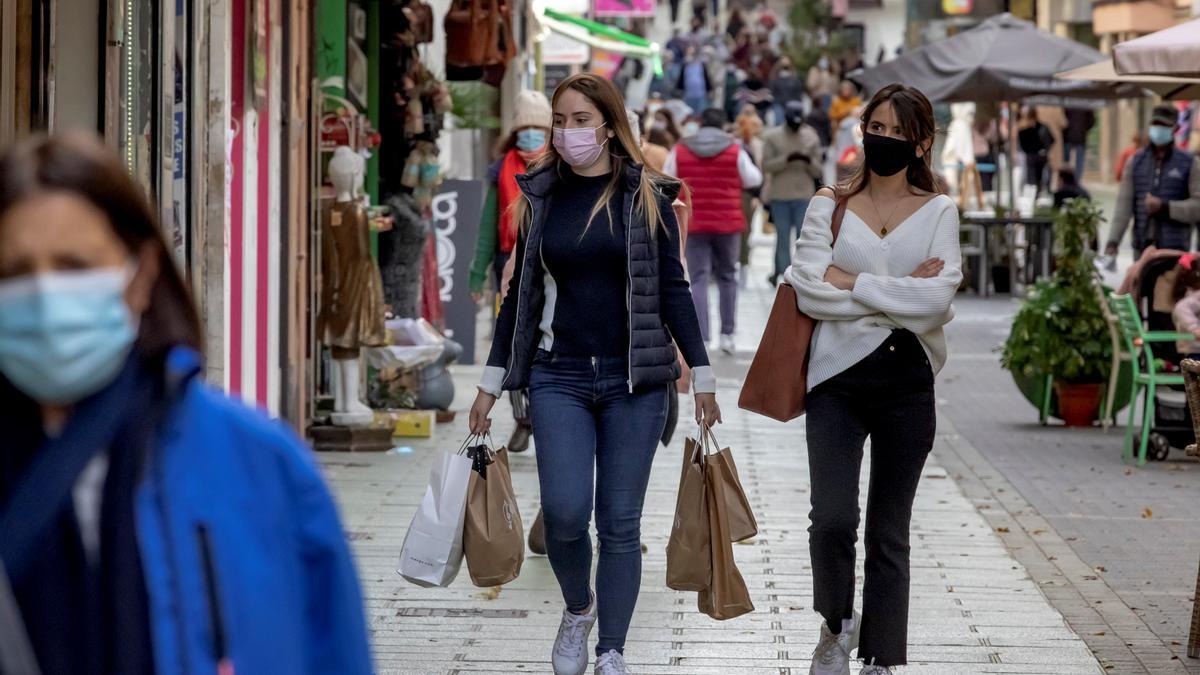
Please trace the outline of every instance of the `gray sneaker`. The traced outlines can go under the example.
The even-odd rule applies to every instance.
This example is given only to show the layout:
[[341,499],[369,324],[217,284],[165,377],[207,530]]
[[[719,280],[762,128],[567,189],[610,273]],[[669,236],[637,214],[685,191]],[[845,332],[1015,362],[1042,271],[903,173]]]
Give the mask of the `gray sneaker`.
[[552,664],[554,675],[583,675],[586,671],[589,662],[588,643],[589,636],[597,620],[595,597],[586,614],[578,615],[564,609],[561,622],[552,652]]
[[856,611],[853,615],[853,628],[849,631],[833,635],[823,619],[821,623],[821,635],[819,643],[814,651],[810,668],[809,675],[850,675],[850,653],[857,648],[861,618]]
[[893,673],[890,667],[879,666],[875,665],[871,665],[867,666],[864,666],[859,675],[892,675]]
[[631,672],[628,668],[623,658],[622,654],[615,650],[611,650],[606,653],[598,657],[595,666],[594,673],[597,675],[629,675]]

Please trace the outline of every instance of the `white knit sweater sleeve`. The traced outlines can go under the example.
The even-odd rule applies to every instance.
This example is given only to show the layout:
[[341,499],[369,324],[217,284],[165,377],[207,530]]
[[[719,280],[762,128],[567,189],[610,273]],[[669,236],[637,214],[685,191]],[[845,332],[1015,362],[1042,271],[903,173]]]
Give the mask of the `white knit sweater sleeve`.
[[796,290],[798,308],[815,320],[849,320],[880,313],[853,298],[850,291],[841,290],[824,281],[825,274],[833,259],[831,222],[835,204],[834,200],[824,196],[817,196],[812,199],[806,213],[798,239],[793,248],[792,265],[784,272],[784,280]]
[[958,210],[945,197],[937,197],[946,200],[938,215],[928,257],[941,259],[945,264],[940,276],[929,278],[895,277],[865,273],[858,275],[852,294],[855,300],[886,315],[905,328],[919,334],[941,327],[953,317],[952,302],[962,280]]

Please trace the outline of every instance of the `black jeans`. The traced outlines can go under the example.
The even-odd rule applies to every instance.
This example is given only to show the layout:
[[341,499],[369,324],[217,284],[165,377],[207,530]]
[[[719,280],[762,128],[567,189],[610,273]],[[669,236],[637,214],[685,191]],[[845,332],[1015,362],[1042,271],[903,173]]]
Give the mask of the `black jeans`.
[[909,530],[912,506],[924,463],[933,445],[936,423],[932,370],[924,350],[912,332],[897,330],[873,353],[849,369],[814,388],[807,398],[807,436],[811,486],[810,551],[813,570],[814,606],[835,634],[841,631],[842,619],[852,617],[857,531],[859,520],[859,478],[865,439],[871,438],[871,470],[865,529],[865,576],[859,656],[868,664],[891,666],[905,665],[909,595]]

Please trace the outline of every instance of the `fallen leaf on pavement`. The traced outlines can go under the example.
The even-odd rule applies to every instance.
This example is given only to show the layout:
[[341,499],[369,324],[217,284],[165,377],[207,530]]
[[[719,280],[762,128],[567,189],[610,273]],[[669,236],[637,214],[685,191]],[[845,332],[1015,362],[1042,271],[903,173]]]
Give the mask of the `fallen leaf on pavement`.
[[500,594],[502,587],[500,586],[494,586],[476,594],[476,597],[486,600],[497,600]]
[[1149,507],[1144,507],[1142,514],[1142,519],[1149,519],[1153,517],[1153,510]]
[[997,526],[996,531],[1000,533],[1009,533],[1011,530],[1007,527],[998,527]]

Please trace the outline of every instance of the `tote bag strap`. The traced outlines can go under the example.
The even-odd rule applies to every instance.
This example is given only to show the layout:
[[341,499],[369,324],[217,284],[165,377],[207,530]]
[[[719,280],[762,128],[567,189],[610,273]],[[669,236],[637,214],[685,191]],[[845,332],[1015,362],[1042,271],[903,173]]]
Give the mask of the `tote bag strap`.
[[832,216],[831,225],[832,238],[831,245],[835,244],[838,238],[848,203],[848,198],[835,197],[836,201],[835,209]]

